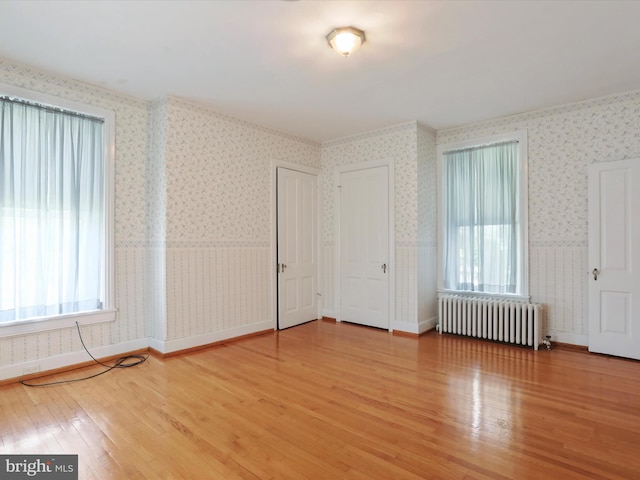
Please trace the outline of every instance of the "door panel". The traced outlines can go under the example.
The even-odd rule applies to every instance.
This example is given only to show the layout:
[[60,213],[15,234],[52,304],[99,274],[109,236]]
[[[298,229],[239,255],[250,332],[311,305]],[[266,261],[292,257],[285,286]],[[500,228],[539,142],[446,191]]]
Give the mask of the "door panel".
[[286,328],[317,319],[317,255],[316,176],[280,167],[277,170],[278,208],[278,246],[277,250],[278,274],[278,329]]
[[640,223],[637,219],[640,214],[640,189],[636,186],[639,179],[640,160],[628,160],[619,162],[597,164],[590,166],[589,181],[589,346],[590,351],[632,358],[640,359],[640,311],[634,301],[640,294]]
[[340,320],[389,329],[389,269],[389,228],[388,167],[382,166],[354,171],[344,172],[340,175],[340,271],[341,297]]

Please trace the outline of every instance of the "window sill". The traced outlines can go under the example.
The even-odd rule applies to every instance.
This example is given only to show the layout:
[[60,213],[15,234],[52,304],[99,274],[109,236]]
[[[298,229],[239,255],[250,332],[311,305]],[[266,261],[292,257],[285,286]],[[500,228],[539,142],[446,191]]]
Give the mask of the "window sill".
[[530,296],[526,295],[510,294],[497,294],[478,292],[470,291],[450,290],[441,289],[437,290],[438,295],[439,294],[456,295],[472,297],[479,297],[486,298],[489,300],[500,300],[507,301],[526,302],[530,302]]
[[48,331],[62,329],[76,326],[76,322],[81,325],[85,325],[112,322],[116,319],[117,309],[107,309],[105,310],[93,311],[62,315],[51,317],[42,317],[2,324],[0,324],[0,338],[40,333]]

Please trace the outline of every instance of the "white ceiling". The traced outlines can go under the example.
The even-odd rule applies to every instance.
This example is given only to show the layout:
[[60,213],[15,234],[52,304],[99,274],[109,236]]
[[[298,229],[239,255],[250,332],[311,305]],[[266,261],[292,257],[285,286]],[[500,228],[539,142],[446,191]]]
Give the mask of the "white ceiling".
[[[640,1],[285,1],[281,0],[229,1],[30,1],[0,0],[0,57],[149,100],[169,94],[209,104],[220,113],[319,142],[414,120],[441,129],[616,93],[640,89]],[[329,49],[324,37],[333,27],[353,25],[366,31],[367,43],[350,58],[343,58]]]

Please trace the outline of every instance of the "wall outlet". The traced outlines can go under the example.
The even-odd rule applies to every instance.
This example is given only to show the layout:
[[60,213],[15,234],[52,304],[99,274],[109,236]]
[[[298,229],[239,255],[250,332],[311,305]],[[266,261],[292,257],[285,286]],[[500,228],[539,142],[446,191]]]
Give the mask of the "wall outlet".
[[41,370],[41,366],[38,362],[38,364],[34,364],[29,366],[23,367],[23,371],[22,374],[24,375],[28,375],[40,372]]

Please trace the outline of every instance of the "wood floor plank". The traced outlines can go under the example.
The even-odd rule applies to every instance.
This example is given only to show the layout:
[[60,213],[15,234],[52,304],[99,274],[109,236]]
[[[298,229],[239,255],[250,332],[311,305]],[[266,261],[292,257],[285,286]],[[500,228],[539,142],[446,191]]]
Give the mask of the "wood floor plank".
[[[86,480],[211,478],[220,479],[467,479],[492,480],[553,478],[626,480],[640,477],[640,362],[562,349],[538,351],[462,338],[429,334],[418,338],[395,336],[384,331],[346,324],[319,321],[282,331],[163,359],[153,357],[137,367],[115,371],[84,382],[33,389],[18,384],[0,386],[0,445],[4,453],[45,454],[78,453],[81,477]],[[99,372],[99,366],[55,375],[53,381]]]

